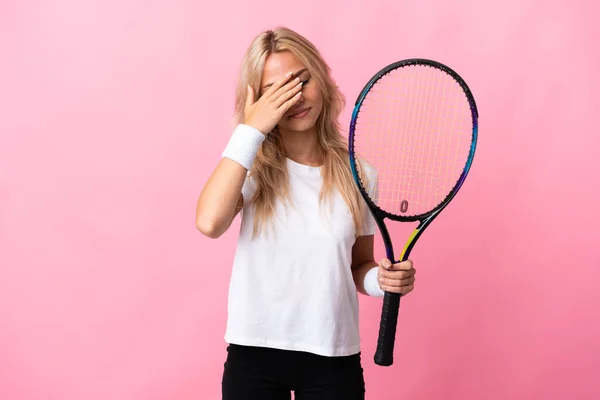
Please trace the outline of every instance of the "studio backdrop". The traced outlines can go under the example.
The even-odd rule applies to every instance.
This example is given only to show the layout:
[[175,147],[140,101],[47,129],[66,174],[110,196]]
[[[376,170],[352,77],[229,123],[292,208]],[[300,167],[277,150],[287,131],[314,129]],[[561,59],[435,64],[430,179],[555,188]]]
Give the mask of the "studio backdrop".
[[[479,141],[473,167],[460,193],[421,239],[411,255],[417,269],[416,289],[401,303],[394,365],[386,369],[373,364],[382,300],[360,296],[363,363],[369,400],[590,400],[600,398],[599,254],[598,250],[600,149],[597,124],[599,83],[598,8],[592,1],[409,1],[307,0],[300,2],[265,1],[5,0],[0,5],[0,399],[7,400],[219,400],[226,343],[224,339],[228,285],[240,219],[217,241],[203,236],[194,228],[196,200],[232,132],[234,89],[241,58],[252,37],[264,29],[287,26],[306,36],[321,50],[348,102],[340,120],[346,134],[354,101],[367,79],[388,63],[411,57],[431,58],[454,68],[469,84],[479,108]],[[386,256],[379,235],[376,239],[376,259]],[[406,232],[396,225],[391,232],[403,240]]]

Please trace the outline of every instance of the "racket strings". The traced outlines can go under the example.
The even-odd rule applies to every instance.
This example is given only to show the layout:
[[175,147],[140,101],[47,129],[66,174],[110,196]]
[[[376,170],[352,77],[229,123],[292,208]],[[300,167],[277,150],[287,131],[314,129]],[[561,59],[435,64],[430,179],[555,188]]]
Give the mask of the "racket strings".
[[[441,203],[452,190],[463,171],[468,155],[472,137],[470,121],[471,113],[467,98],[460,85],[446,73],[436,68],[421,65],[403,67],[386,74],[374,85],[363,100],[356,121],[354,136],[354,143],[357,165],[364,161],[370,164],[378,171],[377,192],[371,194],[371,198],[379,208],[395,215],[413,216],[427,213]],[[369,187],[364,169],[359,168],[359,177],[365,187]]]

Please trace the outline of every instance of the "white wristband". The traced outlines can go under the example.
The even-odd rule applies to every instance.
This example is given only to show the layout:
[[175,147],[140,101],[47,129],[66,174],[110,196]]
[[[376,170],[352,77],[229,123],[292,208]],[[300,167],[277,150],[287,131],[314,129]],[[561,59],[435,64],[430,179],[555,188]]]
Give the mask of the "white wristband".
[[248,170],[250,170],[252,166],[257,153],[262,143],[265,139],[265,135],[258,130],[250,126],[242,124],[239,124],[235,129],[227,145],[222,154],[222,157],[228,158],[242,165]]
[[364,278],[363,284],[365,292],[370,296],[377,297],[383,297],[385,293],[381,288],[378,281],[378,265],[368,271]]

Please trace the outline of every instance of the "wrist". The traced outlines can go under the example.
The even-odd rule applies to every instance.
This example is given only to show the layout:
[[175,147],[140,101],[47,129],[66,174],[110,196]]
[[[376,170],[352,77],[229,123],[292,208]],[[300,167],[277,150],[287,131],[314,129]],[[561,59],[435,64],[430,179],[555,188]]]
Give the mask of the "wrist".
[[378,271],[379,267],[375,266],[368,271],[365,275],[363,283],[364,290],[367,295],[374,297],[383,297],[385,293],[381,288],[379,284]]
[[231,159],[243,166],[248,170],[250,170],[259,149],[265,139],[265,135],[257,129],[251,126],[244,124],[239,124],[235,129],[231,136],[229,141],[222,154],[222,157]]
[[259,132],[264,136],[266,136],[268,132],[269,131],[266,132],[260,124],[256,124],[252,122],[254,121],[246,121],[246,120],[239,125],[241,125],[243,126],[247,129],[251,129],[255,130]]

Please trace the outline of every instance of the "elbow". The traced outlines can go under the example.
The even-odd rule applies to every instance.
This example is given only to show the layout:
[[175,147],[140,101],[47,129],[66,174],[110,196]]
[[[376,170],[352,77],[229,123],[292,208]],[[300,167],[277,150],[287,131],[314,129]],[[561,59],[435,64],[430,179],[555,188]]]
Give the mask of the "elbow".
[[197,218],[196,221],[196,228],[204,235],[209,238],[214,239],[219,238],[223,234],[223,230],[216,222],[209,219],[201,219]]

